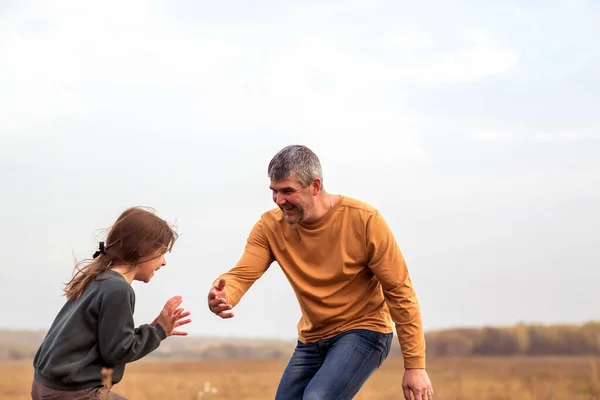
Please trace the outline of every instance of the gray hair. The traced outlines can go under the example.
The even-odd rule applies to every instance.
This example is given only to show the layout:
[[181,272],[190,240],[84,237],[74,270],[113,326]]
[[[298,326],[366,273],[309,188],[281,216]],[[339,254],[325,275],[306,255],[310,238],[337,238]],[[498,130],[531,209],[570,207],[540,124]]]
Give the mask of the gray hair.
[[280,150],[271,160],[268,167],[268,175],[271,180],[277,181],[290,178],[293,174],[304,187],[310,186],[316,177],[323,181],[322,170],[319,158],[317,157],[315,153],[305,146],[299,145],[289,145]]

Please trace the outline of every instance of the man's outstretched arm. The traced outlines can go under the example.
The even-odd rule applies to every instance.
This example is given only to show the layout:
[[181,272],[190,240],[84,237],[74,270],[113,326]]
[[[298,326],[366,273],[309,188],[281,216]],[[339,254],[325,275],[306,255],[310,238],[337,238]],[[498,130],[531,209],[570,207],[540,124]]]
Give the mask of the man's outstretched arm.
[[223,318],[230,318],[234,315],[230,310],[237,305],[243,296],[256,280],[260,278],[266,271],[274,260],[269,244],[263,230],[262,218],[253,227],[248,237],[244,252],[234,267],[230,270],[217,278],[209,292],[208,299],[209,308],[214,313]]

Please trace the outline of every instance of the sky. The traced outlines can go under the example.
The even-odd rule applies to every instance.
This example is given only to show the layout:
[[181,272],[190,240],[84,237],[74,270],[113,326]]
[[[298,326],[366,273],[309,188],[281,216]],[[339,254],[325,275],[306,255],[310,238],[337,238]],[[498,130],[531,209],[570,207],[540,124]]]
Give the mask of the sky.
[[180,237],[163,268],[148,285],[136,281],[136,323],[151,322],[171,295],[181,295],[194,320],[188,327],[190,334],[279,338],[294,338],[300,314],[295,295],[275,263],[236,306],[234,319],[222,320],[208,312],[206,300],[213,279],[233,266],[243,250],[248,233],[263,212],[273,207],[266,170],[270,158],[286,144],[307,144],[321,159],[327,191],[361,199],[378,208],[387,220],[406,259],[420,303],[425,330],[462,326],[502,325],[517,323],[577,323],[600,318],[599,310],[600,142],[600,51],[594,38],[600,37],[600,5],[592,1],[381,1],[225,2],[187,1],[101,2],[0,0],[0,258],[0,328],[47,329],[64,301],[62,286],[71,276],[75,261],[92,255],[103,232],[125,208],[136,205],[153,207],[162,217],[175,224]]

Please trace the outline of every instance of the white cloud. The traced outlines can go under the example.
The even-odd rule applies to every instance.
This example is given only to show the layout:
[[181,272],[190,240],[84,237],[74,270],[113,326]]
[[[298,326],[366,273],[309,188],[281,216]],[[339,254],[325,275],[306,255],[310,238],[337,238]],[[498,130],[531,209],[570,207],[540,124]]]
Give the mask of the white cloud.
[[435,45],[435,40],[423,33],[417,32],[413,30],[398,29],[398,30],[394,32],[387,38],[386,43],[389,49],[396,51],[408,51],[421,50],[425,48],[433,48]]
[[469,138],[476,141],[488,141],[492,142],[505,141],[509,141],[514,140],[515,136],[512,132],[502,131],[480,131],[482,132],[477,132],[470,135]]
[[560,132],[552,133],[542,132],[536,133],[533,137],[535,141],[542,142],[568,142],[577,141],[592,140],[596,140],[600,139],[600,134],[595,134],[580,132],[572,131],[574,132]]
[[395,65],[390,65],[386,72],[385,79],[402,83],[438,84],[453,83],[467,83],[480,81],[490,76],[506,74],[517,68],[519,64],[519,55],[517,51],[500,45],[492,38],[483,32],[469,31],[459,36],[455,32],[447,33],[454,38],[454,46],[460,46],[459,50],[447,50],[448,38],[441,36],[443,32],[437,32],[435,37],[432,32],[422,31],[400,30],[391,34],[387,42],[390,51],[405,53]]
[[502,47],[496,43],[490,38],[480,34],[474,35],[470,34],[467,39],[470,44],[466,49],[433,57],[429,63],[424,63],[411,71],[415,79],[428,83],[465,82],[473,82],[481,80],[489,76],[503,74],[514,70],[518,65],[519,58],[518,53],[514,50]]
[[515,17],[520,19],[526,17],[528,13],[527,9],[521,6],[515,6],[513,7],[512,8],[512,13]]
[[492,142],[498,142],[520,140],[551,143],[584,141],[595,140],[600,140],[600,134],[595,134],[587,132],[568,131],[564,132],[541,132],[530,134],[526,132],[522,132],[517,135],[515,132],[503,131],[480,131],[466,135],[468,140],[479,141],[483,142],[487,141]]

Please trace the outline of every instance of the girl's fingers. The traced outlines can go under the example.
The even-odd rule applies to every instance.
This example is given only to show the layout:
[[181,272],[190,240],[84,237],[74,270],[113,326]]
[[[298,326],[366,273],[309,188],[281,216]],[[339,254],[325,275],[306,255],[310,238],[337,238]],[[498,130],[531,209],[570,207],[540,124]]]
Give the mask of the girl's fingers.
[[178,327],[189,323],[193,320],[189,319],[185,319],[187,320],[183,320],[177,321],[174,325],[174,327]]
[[164,309],[171,313],[175,309],[179,306],[182,302],[183,301],[181,296],[175,296],[168,300],[164,307]]
[[171,318],[172,321],[175,321],[186,317],[190,315],[191,313],[188,311],[184,312],[174,313]]

